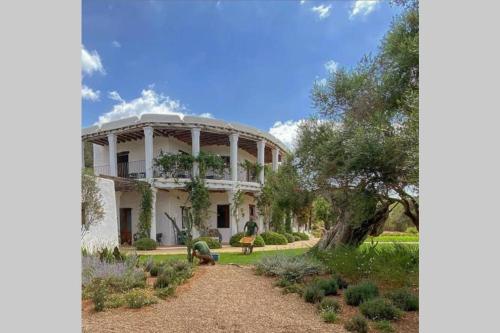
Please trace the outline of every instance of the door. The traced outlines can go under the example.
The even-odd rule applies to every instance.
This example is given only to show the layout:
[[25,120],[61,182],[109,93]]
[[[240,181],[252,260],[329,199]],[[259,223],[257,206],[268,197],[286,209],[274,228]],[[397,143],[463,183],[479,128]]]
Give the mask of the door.
[[217,208],[217,228],[229,228],[230,226],[229,209],[229,205],[218,205]]
[[120,243],[123,244],[127,244],[131,245],[132,243],[132,229],[131,212],[131,208],[120,208]]
[[122,152],[117,154],[117,165],[118,177],[128,178],[129,172],[129,152]]

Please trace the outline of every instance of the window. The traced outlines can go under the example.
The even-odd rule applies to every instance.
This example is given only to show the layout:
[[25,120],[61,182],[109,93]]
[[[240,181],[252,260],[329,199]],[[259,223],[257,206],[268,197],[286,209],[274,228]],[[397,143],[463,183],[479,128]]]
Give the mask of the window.
[[249,206],[249,214],[251,218],[255,218],[256,217],[255,210],[255,205],[251,204]]
[[188,221],[189,216],[188,218],[189,209],[191,208],[187,207],[181,206],[181,227],[183,230],[186,229]]
[[230,224],[229,205],[218,205],[217,208],[217,228],[230,228]]

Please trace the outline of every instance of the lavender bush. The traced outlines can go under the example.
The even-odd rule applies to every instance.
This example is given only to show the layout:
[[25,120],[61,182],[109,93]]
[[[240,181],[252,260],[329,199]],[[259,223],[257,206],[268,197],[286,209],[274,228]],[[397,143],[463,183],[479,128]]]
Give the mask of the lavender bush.
[[139,285],[144,283],[145,277],[144,272],[140,269],[136,267],[137,259],[134,255],[129,257],[123,262],[111,262],[101,261],[97,256],[82,256],[82,285],[85,287],[89,285],[94,278],[100,278],[112,281],[125,284],[125,287],[132,285],[134,286]]
[[257,263],[256,267],[258,273],[270,276],[277,276],[292,282],[300,282],[305,276],[312,275],[316,275],[322,272],[323,268],[321,263],[308,256],[295,256],[293,257],[281,255],[265,256]]

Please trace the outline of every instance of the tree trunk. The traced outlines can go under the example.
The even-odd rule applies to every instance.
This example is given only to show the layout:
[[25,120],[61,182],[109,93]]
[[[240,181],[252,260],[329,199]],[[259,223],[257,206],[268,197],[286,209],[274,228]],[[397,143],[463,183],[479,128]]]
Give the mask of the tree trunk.
[[[408,199],[402,199],[401,202],[403,205],[405,210],[404,213],[407,217],[409,217],[412,222],[419,231],[419,206],[417,201],[412,198]],[[413,210],[412,208],[413,205]]]
[[389,203],[382,205],[382,207],[378,208],[372,218],[364,221],[358,226],[352,226],[350,223],[350,215],[346,214],[340,217],[338,222],[329,230],[325,233],[316,246],[320,250],[324,250],[333,249],[339,245],[360,246],[369,235],[376,235],[380,234],[384,224],[389,214]]

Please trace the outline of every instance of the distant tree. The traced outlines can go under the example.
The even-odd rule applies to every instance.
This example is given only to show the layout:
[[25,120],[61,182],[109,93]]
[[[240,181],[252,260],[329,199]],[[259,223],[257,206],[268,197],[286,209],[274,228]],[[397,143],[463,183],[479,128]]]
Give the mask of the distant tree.
[[102,221],[104,217],[104,210],[102,202],[102,196],[99,188],[97,184],[97,179],[90,170],[84,169],[83,168],[81,176],[81,238],[83,239],[85,235],[91,227]]

